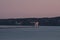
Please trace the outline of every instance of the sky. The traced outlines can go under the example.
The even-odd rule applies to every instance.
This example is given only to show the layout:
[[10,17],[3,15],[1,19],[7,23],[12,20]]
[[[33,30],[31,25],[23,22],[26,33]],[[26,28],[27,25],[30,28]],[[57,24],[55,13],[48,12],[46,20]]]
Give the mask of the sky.
[[0,0],[0,19],[3,18],[31,18],[35,17],[35,18],[48,17],[53,17],[60,16],[60,0]]

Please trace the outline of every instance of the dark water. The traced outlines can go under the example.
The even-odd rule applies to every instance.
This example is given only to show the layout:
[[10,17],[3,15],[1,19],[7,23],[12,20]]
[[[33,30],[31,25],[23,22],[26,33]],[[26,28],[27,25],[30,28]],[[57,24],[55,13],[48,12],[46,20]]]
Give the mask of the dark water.
[[[20,28],[8,29],[0,29],[0,40],[60,40],[60,26],[39,26],[39,28],[38,29],[34,28]],[[0,27],[2,27],[1,25]],[[5,25],[4,27],[6,27]],[[12,27],[12,26],[11,25],[11,27]],[[20,25],[20,27],[21,27],[21,26]]]

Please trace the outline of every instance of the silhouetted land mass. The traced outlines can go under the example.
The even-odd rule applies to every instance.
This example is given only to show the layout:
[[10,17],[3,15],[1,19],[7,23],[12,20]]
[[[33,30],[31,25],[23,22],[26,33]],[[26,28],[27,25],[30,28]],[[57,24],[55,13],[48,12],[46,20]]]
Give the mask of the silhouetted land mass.
[[24,25],[22,26],[29,25],[27,26],[31,25],[34,25],[34,22],[38,21],[40,26],[60,26],[60,17],[54,17],[50,18],[22,18],[10,19],[0,19],[0,25]]

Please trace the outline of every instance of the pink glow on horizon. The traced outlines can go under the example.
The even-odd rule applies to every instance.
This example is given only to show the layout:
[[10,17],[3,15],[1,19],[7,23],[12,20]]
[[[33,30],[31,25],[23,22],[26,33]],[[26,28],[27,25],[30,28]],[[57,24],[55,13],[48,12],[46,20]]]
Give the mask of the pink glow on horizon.
[[35,17],[49,17],[60,16],[60,0],[0,0],[0,18],[23,18],[26,17],[24,18]]

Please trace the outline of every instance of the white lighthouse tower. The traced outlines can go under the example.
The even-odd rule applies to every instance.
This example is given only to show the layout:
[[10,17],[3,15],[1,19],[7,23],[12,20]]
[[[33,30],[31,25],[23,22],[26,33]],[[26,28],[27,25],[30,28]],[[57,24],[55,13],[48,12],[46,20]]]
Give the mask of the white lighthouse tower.
[[35,22],[35,28],[39,28],[39,22]]

